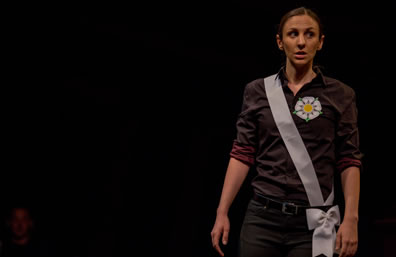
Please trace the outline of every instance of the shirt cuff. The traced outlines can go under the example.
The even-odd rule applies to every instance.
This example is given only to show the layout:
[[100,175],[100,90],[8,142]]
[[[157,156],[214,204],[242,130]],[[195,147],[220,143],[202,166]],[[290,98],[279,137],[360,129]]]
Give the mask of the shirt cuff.
[[359,168],[362,169],[362,164],[360,160],[356,159],[349,158],[345,157],[346,158],[343,158],[337,162],[336,167],[339,173],[340,173],[349,167],[354,166]]
[[233,146],[231,152],[230,151],[230,156],[244,163],[249,166],[250,166],[254,165],[255,159],[255,155],[256,151],[255,147],[247,145],[244,145],[240,143],[236,140],[234,140]]

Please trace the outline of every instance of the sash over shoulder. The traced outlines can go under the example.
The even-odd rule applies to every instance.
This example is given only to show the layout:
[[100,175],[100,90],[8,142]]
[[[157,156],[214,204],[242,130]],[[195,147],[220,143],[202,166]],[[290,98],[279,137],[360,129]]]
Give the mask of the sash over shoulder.
[[[299,132],[291,115],[282,87],[280,80],[276,74],[266,77],[264,80],[265,88],[271,111],[282,138],[294,164],[305,189],[310,205],[315,206],[332,205],[334,198],[334,182],[332,191],[328,198],[324,201],[317,176],[311,159]],[[313,237],[313,249],[312,256],[314,257],[323,254],[328,257],[332,257],[335,248],[336,232],[335,226],[340,224],[340,214],[338,206],[336,204],[326,212],[317,208],[310,208],[306,210],[308,229],[314,230]]]

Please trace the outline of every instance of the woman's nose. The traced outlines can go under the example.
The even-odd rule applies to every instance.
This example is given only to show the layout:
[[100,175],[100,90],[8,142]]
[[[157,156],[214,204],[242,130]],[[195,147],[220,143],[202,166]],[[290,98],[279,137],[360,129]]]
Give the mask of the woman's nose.
[[305,46],[305,39],[303,35],[300,35],[297,40],[297,43],[300,48]]

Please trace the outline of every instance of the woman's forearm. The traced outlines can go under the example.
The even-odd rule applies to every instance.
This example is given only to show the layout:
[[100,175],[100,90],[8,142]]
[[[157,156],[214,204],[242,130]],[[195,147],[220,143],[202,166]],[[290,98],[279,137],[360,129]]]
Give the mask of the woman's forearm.
[[242,162],[232,157],[231,156],[227,169],[221,196],[217,211],[218,214],[227,214],[230,207],[232,203],[248,173],[250,167]]
[[344,220],[358,221],[359,196],[360,192],[360,171],[358,167],[352,167],[354,166],[348,168],[341,173],[341,178],[342,186],[345,202],[345,209]]

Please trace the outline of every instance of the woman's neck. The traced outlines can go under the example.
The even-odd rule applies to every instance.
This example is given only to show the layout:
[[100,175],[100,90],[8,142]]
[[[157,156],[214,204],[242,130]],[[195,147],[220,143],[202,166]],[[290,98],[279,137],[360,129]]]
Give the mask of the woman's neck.
[[286,75],[289,82],[289,85],[297,87],[300,87],[305,84],[311,81],[316,75],[312,68],[312,65],[309,65],[301,67],[297,67],[287,63],[286,66]]

